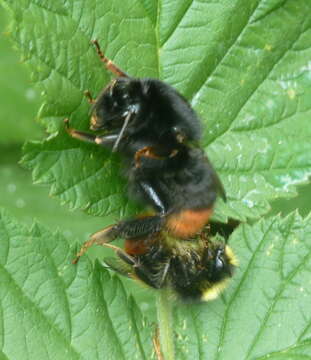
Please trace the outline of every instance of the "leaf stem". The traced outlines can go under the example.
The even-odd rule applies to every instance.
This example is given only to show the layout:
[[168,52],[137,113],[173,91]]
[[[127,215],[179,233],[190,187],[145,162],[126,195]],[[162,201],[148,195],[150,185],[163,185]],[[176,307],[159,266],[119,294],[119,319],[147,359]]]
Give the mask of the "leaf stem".
[[173,330],[172,304],[169,299],[169,295],[166,289],[159,291],[157,298],[157,311],[159,331],[160,343],[161,347],[161,351],[165,360],[174,360],[174,353]]

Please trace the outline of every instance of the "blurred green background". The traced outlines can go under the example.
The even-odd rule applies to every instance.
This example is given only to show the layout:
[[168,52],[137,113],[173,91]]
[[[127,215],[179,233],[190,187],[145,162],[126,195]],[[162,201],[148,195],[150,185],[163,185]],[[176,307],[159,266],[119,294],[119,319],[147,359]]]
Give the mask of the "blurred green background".
[[[21,149],[24,142],[30,140],[44,138],[44,130],[35,119],[41,103],[40,95],[32,86],[29,72],[25,65],[20,63],[18,53],[14,49],[6,31],[9,19],[8,15],[0,6],[0,106],[1,110],[0,133],[0,205],[8,210],[20,220],[30,224],[35,219],[52,229],[58,228],[71,242],[82,242],[86,240],[89,234],[116,220],[108,217],[104,219],[91,217],[79,211],[72,212],[65,206],[61,206],[57,199],[49,198],[49,188],[32,184],[31,174],[18,165],[21,155]],[[311,184],[299,186],[299,196],[289,200],[279,200],[274,202],[272,211],[269,215],[281,212],[284,215],[298,207],[300,214],[304,216],[310,212],[311,196]],[[137,286],[130,281],[125,280],[128,289],[135,287],[134,294],[143,310],[153,316],[153,297],[150,292]],[[93,249],[90,253],[93,259],[100,249]]]
[[[49,197],[49,187],[33,184],[30,171],[24,169],[18,164],[22,154],[22,147],[25,141],[34,140],[44,138],[45,134],[44,129],[37,120],[37,114],[41,104],[40,94],[32,86],[29,68],[20,62],[20,57],[11,40],[8,33],[9,15],[0,5],[0,110],[0,206],[6,209],[22,222],[32,224],[34,219],[53,230],[57,229],[72,243],[76,242],[80,244],[86,240],[90,234],[117,220],[110,217],[104,218],[97,218],[78,211],[70,211],[66,205],[61,205],[58,199]],[[154,317],[154,297],[151,290],[147,290],[136,285],[131,280],[123,279],[130,292],[134,294],[142,309]],[[88,255],[94,259],[97,253],[105,254],[105,249],[91,248]],[[111,256],[111,250],[107,249],[109,256]],[[134,287],[135,291],[131,291]]]

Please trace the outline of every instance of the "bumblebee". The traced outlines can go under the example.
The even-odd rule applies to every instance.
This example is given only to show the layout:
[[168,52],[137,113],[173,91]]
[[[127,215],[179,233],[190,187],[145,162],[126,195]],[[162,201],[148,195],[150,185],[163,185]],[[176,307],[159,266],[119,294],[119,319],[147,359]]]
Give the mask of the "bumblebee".
[[135,239],[127,239],[125,242],[125,251],[110,244],[104,245],[110,247],[117,253],[118,258],[106,258],[104,261],[108,267],[123,275],[138,281],[152,288],[158,289],[167,288],[171,289],[176,298],[180,299],[184,302],[198,302],[211,300],[216,298],[224,290],[233,274],[234,270],[238,263],[236,258],[230,247],[225,242],[217,240],[212,240],[206,237],[204,232],[191,241],[183,239],[176,239],[164,232],[160,232],[150,237]]
[[[128,75],[103,54],[97,41],[93,41],[100,59],[116,77],[108,84],[95,100],[86,92],[87,97],[92,105],[92,112],[90,129],[96,132],[100,131],[105,133],[99,135],[84,132],[71,128],[68,119],[65,120],[67,133],[74,138],[95,144],[119,153],[123,156],[131,195],[153,210],[153,216],[144,216],[123,221],[97,233],[94,240],[99,243],[107,243],[118,237],[127,239],[148,236],[164,230],[171,236],[180,239],[189,239],[201,230],[207,224],[212,213],[217,194],[226,200],[225,191],[214,169],[199,144],[201,129],[200,120],[185,98],[169,85],[157,79],[143,78],[134,78]],[[84,249],[88,248],[86,242]]]

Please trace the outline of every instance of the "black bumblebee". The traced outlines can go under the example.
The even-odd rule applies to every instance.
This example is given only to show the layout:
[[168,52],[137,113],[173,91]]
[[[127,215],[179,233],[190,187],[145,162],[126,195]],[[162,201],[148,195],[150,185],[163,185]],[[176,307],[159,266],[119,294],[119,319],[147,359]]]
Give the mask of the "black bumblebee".
[[123,155],[131,194],[153,209],[153,215],[122,221],[95,234],[89,242],[85,243],[78,256],[82,255],[88,246],[95,242],[99,244],[110,242],[118,237],[126,239],[146,236],[164,230],[171,236],[180,239],[188,239],[200,232],[209,220],[218,192],[225,201],[225,192],[217,175],[205,154],[198,144],[202,130],[198,117],[185,98],[169,85],[159,80],[146,78],[142,79],[130,77],[103,55],[97,41],[93,41],[98,54],[107,68],[118,77],[112,80],[94,101],[88,91],[86,95],[92,105],[91,130],[105,132],[102,136],[79,131],[70,127],[68,119],[65,120],[67,131],[72,137],[108,148]]
[[149,237],[134,239],[127,239],[125,242],[125,251],[110,244],[104,245],[110,247],[117,253],[118,258],[107,258],[103,260],[110,268],[123,275],[134,279],[150,287],[157,289],[170,288],[175,296],[185,302],[195,302],[213,300],[225,289],[237,265],[237,260],[230,247],[222,241],[207,238],[205,230],[203,231],[193,239],[177,239],[173,238],[168,234],[162,231]]

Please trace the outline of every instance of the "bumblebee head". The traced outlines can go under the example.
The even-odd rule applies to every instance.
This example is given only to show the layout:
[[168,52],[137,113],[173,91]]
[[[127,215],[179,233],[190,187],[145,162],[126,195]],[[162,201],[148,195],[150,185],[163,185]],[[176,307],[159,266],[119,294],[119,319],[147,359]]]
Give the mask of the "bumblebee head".
[[126,77],[121,77],[111,81],[98,97],[92,109],[92,116],[90,122],[90,128],[95,131],[102,130],[112,131],[113,130],[120,131],[129,112],[136,113],[139,109],[139,97],[141,85],[137,80]]
[[225,289],[234,272],[234,268],[238,265],[238,261],[230,247],[224,243],[209,241],[206,243],[196,243],[197,246],[192,246],[185,241],[182,241],[181,248],[163,246],[157,242],[147,249],[143,254],[129,255],[124,256],[119,252],[117,261],[110,259],[105,259],[105,263],[112,269],[137,281],[142,284],[155,289],[167,288],[171,289],[174,297],[184,302],[190,303],[211,300],[217,298],[221,292]]
[[235,267],[239,264],[233,252],[229,246],[223,242],[208,239],[205,243],[197,243],[196,249],[185,243],[183,246],[183,252],[171,258],[170,262],[169,277],[169,284],[172,288],[177,296],[184,302],[190,303],[206,301],[212,300],[218,297],[223,290],[227,287],[228,283],[233,275]]
[[217,242],[210,245],[207,249],[204,257],[203,264],[205,267],[204,276],[201,282],[201,300],[206,301],[211,300],[217,298],[222,291],[226,288],[230,279],[233,275],[235,267],[238,265],[238,261],[231,248],[227,245],[222,243]]

